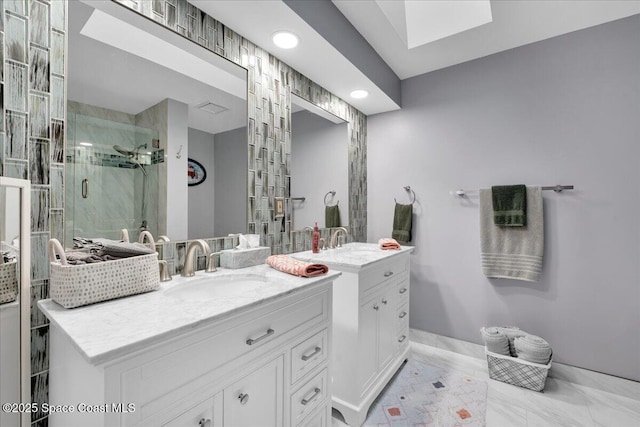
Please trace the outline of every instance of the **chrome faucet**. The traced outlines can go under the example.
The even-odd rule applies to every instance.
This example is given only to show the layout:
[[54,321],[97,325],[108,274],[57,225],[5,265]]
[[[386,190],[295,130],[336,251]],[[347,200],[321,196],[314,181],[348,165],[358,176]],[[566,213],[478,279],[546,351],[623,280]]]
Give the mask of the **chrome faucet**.
[[348,234],[348,230],[344,227],[337,227],[331,236],[331,240],[330,242],[329,249],[333,249],[337,247],[341,246],[338,239],[340,232],[344,233],[345,238],[345,242],[346,241]]
[[206,272],[212,272],[216,271],[210,247],[203,239],[199,239],[193,241],[189,246],[186,253],[184,265],[182,271],[181,276],[186,277],[192,277],[195,273],[195,255],[198,248],[206,255]]

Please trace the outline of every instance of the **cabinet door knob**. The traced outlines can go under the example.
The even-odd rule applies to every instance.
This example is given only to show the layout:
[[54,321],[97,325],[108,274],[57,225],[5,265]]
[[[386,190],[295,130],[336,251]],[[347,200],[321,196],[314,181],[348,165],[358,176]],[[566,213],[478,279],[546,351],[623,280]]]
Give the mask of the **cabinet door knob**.
[[310,359],[320,352],[322,351],[321,347],[317,346],[316,346],[313,352],[307,355],[302,355],[301,359],[304,361],[306,361]]
[[266,332],[266,333],[256,338],[251,338],[246,340],[246,344],[248,345],[252,345],[274,334],[275,331],[273,329],[269,328]]
[[379,305],[377,304],[376,303],[373,307],[374,310],[379,310]]
[[239,402],[240,400],[241,405],[245,405],[248,401],[249,399],[249,395],[246,393],[242,393],[238,396]]
[[399,291],[400,294],[402,294],[406,292],[407,290],[407,288],[401,288]]
[[387,299],[383,299],[382,302],[383,304],[387,304],[388,303]]
[[388,271],[384,273],[384,277],[389,277],[393,275],[395,273],[392,271]]
[[206,419],[206,420],[203,418],[199,420],[199,427],[211,427],[211,419]]
[[321,393],[321,389],[317,387],[314,390],[314,391],[313,395],[308,398],[304,398],[301,400],[301,404],[304,405],[306,405],[313,400]]

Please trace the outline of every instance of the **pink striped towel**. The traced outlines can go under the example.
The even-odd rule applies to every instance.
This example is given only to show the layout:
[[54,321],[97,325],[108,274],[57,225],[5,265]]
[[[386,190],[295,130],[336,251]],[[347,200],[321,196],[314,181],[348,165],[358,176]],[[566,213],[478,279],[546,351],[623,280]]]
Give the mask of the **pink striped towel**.
[[313,277],[327,273],[329,269],[328,266],[317,263],[312,263],[296,260],[286,255],[271,255],[266,260],[266,264],[270,265],[273,268],[286,273],[302,277]]
[[378,242],[380,248],[384,250],[397,250],[401,249],[399,244],[395,239],[391,238],[380,238]]

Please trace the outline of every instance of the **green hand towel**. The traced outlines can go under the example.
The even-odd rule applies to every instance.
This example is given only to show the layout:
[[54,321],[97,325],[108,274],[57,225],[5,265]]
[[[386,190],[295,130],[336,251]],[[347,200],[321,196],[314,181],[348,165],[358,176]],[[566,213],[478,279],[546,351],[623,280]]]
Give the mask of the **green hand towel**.
[[407,243],[411,241],[412,219],[412,211],[413,205],[411,204],[406,205],[395,203],[395,209],[393,223],[392,238],[401,243]]
[[340,212],[337,204],[332,206],[325,206],[325,227],[328,228],[340,227],[341,225]]
[[526,214],[527,210],[526,201],[526,185],[512,185],[510,186],[492,186],[493,211],[494,217],[494,224],[500,226],[510,226],[515,227],[526,226]]

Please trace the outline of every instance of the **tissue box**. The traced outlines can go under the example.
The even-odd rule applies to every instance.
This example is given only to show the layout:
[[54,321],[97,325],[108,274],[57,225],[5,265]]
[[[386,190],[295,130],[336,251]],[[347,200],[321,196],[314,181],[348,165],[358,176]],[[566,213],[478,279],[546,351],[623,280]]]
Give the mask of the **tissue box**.
[[267,257],[271,255],[271,247],[255,247],[257,248],[223,250],[220,254],[220,266],[224,268],[236,269],[250,267],[264,263]]

